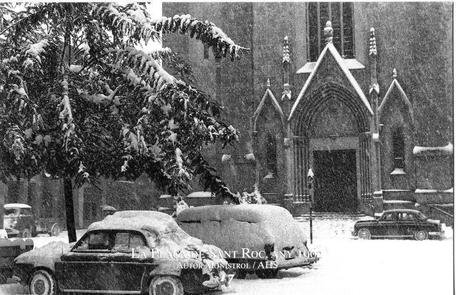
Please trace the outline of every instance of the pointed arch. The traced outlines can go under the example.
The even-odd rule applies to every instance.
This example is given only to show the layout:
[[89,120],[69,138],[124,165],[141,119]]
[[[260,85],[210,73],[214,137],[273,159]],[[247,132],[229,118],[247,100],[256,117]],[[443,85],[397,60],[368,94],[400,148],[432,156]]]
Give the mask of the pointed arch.
[[274,109],[276,113],[280,116],[280,120],[284,129],[285,123],[284,114],[280,105],[270,89],[271,88],[267,88],[257,108],[252,117],[253,125],[253,132],[257,132],[257,122],[263,110],[268,107],[266,104],[270,103]]
[[409,116],[411,125],[412,124],[414,124],[414,117],[413,108],[411,103],[405,92],[396,78],[394,78],[379,107],[378,108],[378,112],[379,116],[382,116],[385,110],[386,109],[390,106],[392,98],[393,99],[395,99],[400,98],[400,99],[407,108],[407,112]]

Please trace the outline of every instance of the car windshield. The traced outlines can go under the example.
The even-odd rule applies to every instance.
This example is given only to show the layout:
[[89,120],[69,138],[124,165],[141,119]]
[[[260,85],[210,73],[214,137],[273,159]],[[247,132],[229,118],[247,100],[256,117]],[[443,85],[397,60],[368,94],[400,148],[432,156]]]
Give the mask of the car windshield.
[[19,214],[19,209],[17,208],[8,208],[10,209],[5,209],[5,214],[4,212],[5,217],[11,217],[18,216]]
[[422,213],[420,213],[417,215],[418,219],[422,220],[426,220],[428,218]]

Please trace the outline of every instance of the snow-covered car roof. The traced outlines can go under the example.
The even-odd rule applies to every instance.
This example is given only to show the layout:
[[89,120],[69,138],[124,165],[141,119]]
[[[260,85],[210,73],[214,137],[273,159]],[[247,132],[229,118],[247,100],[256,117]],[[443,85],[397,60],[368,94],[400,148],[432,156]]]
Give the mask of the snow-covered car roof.
[[4,209],[12,209],[16,208],[25,209],[31,209],[31,206],[26,204],[18,203],[9,203],[4,205]]
[[190,221],[223,220],[234,219],[239,221],[256,223],[272,219],[274,216],[284,218],[291,220],[292,218],[289,212],[284,208],[273,205],[265,205],[244,204],[240,205],[212,205],[189,208],[182,211],[177,217],[178,221]]
[[198,192],[193,192],[187,195],[186,197],[189,198],[208,198],[212,197],[212,193],[211,192],[203,191],[196,191]]
[[190,235],[198,238],[209,244],[213,244],[226,251],[240,251],[245,248],[256,250],[263,250],[266,244],[275,244],[280,249],[286,246],[296,246],[301,247],[308,238],[306,234],[300,227],[289,212],[284,208],[272,205],[241,204],[243,205],[214,205],[189,208],[185,209],[178,214],[177,219],[180,226]]
[[398,212],[406,212],[417,213],[421,213],[420,211],[413,209],[389,209],[391,210],[386,210],[382,213]]
[[180,228],[172,217],[164,213],[156,211],[133,211],[119,211],[106,217],[102,220],[91,224],[88,228],[88,230],[100,230],[104,229],[119,230],[143,230],[151,232],[157,235],[161,233],[175,232],[179,230]]

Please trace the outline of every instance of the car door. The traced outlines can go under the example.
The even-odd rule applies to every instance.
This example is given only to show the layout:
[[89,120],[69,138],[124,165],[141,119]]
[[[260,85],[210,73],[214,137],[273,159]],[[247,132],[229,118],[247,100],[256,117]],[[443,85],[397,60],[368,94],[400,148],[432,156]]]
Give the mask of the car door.
[[399,232],[397,222],[397,216],[396,212],[384,212],[384,213],[378,221],[376,225],[375,232],[374,236],[387,237],[394,237],[399,235]]
[[88,233],[80,239],[71,251],[61,257],[61,261],[56,263],[56,275],[59,287],[62,291],[71,292],[99,293],[110,290],[113,280],[112,269],[108,258],[111,253],[111,246],[113,239],[113,233],[109,231],[94,231]]
[[[110,264],[113,283],[111,285],[112,290],[116,292],[135,292],[141,290],[142,280],[147,277],[148,274],[153,267],[153,258],[147,245],[145,237],[141,232],[135,231],[117,231],[114,236],[114,244],[112,250],[112,254],[108,258]],[[142,249],[142,254],[139,253],[140,249]]]
[[419,230],[419,223],[414,213],[410,212],[400,212],[398,215],[398,220],[400,231],[401,236],[408,237],[414,236],[413,235],[413,233]]

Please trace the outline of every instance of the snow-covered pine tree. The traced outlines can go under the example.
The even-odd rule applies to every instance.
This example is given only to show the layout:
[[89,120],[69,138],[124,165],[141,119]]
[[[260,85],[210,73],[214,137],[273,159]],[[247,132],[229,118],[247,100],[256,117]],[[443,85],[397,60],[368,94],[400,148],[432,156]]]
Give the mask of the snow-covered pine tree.
[[238,139],[237,131],[219,118],[220,106],[204,93],[165,71],[161,64],[161,58],[171,54],[168,48],[148,53],[142,51],[142,44],[158,40],[162,34],[175,33],[186,34],[210,46],[221,56],[235,60],[244,48],[237,45],[220,29],[210,22],[198,20],[188,15],[152,19],[143,4],[120,5],[111,3],[33,3],[25,5],[3,4],[0,8],[0,141],[0,175],[2,179],[25,177],[29,178],[40,173],[63,178],[69,241],[76,240],[71,187],[102,177],[134,179],[145,173],[160,187],[174,195],[186,188],[193,175],[199,176],[202,184],[223,198],[232,198],[239,202],[201,155],[203,145],[219,142],[224,146]]

